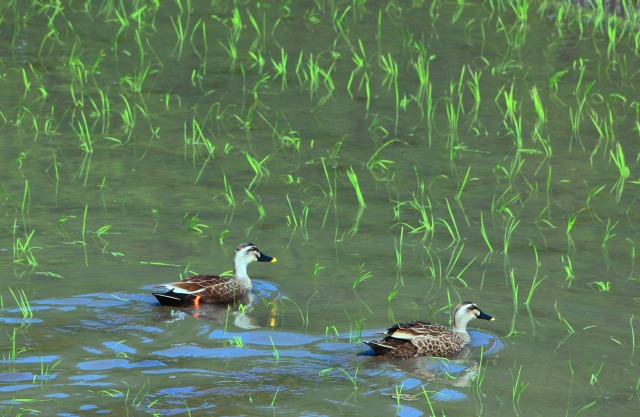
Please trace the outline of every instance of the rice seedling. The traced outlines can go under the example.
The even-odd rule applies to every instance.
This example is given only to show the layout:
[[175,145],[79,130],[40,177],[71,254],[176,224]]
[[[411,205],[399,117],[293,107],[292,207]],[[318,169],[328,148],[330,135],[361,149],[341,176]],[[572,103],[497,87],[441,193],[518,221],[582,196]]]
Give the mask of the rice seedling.
[[399,409],[400,405],[400,401],[402,397],[403,398],[402,390],[403,390],[404,385],[403,383],[399,385],[397,384],[395,384],[395,393],[393,396],[393,398],[395,398],[397,402],[397,406]]
[[129,384],[123,381],[126,386],[125,391],[113,388],[98,391],[98,394],[107,397],[123,399],[127,407],[131,407],[135,409],[143,409],[146,411],[155,405],[161,398],[151,401],[147,405],[143,404],[149,400],[149,381],[147,380],[134,394]]
[[361,263],[358,271],[357,276],[353,283],[353,289],[355,290],[358,286],[360,284],[373,276],[372,272],[368,271],[364,268],[365,264],[366,263]]
[[611,288],[611,282],[607,281],[608,282],[600,281],[595,281],[587,284],[595,291],[598,292],[609,292]]
[[350,343],[357,343],[361,342],[362,338],[362,334],[364,319],[359,319],[350,323],[349,339]]
[[515,328],[516,319],[518,312],[518,285],[516,282],[514,269],[513,268],[509,270],[510,285],[512,291],[513,307],[514,311],[512,317],[511,323],[511,327],[507,336],[516,336],[520,333]]
[[325,337],[328,338],[335,338],[335,339],[339,338],[339,333],[337,329],[334,325],[330,326],[327,326],[325,330]]
[[541,100],[536,85],[530,91],[530,95],[532,100],[534,104],[534,109],[537,117],[536,124],[536,129],[541,129],[545,126],[547,121],[544,107]]
[[[65,279],[65,277],[59,274],[49,271],[45,271],[43,272],[36,272],[36,275],[39,275],[44,276],[50,278],[61,279]],[[1,298],[0,301],[0,310],[2,307],[1,302]]]
[[568,333],[571,334],[575,333],[574,329],[573,328],[560,312],[558,309],[557,304],[557,300],[554,305],[554,309],[555,309],[557,314],[560,321],[565,327],[566,328]]
[[473,380],[473,385],[475,389],[480,405],[480,409],[477,415],[482,415],[482,411],[483,405],[482,399],[484,395],[482,391],[482,384],[486,375],[487,365],[485,363],[484,350],[484,346],[481,346],[480,351],[480,355],[477,367],[478,371],[476,376]]
[[272,400],[270,404],[270,407],[274,407],[280,388],[280,385],[278,385],[275,392],[273,398],[272,396]]
[[13,247],[13,262],[17,264],[26,265],[30,266],[32,269],[38,266],[38,262],[34,252],[35,251],[42,248],[32,244],[32,240],[35,233],[35,229],[31,230],[27,235],[26,231],[24,238],[18,237],[16,236],[18,228],[17,220],[14,220],[13,231],[13,238],[14,242]]
[[566,234],[567,238],[567,246],[568,244],[567,253],[569,254],[573,252],[574,254],[575,252],[575,246],[574,241],[571,235],[571,232],[576,221],[578,217],[578,213],[573,213],[568,216],[567,221],[567,226],[565,234]]
[[481,234],[486,245],[487,245],[490,254],[494,252],[493,248],[488,237],[484,223],[483,214],[482,210],[480,213],[480,228]]
[[202,175],[207,164],[211,159],[214,159],[214,155],[215,147],[210,140],[203,136],[202,135],[201,139],[204,146],[206,150],[207,154],[206,158],[202,164],[202,166],[196,177],[195,182],[196,185],[199,181],[199,180]]
[[[591,160],[596,155],[598,150],[603,143],[607,144],[609,142],[602,139],[608,138],[610,129],[608,124],[606,118],[602,116],[598,113],[596,109],[591,109],[589,116],[593,126],[599,134],[599,139],[596,145],[591,153]],[[586,85],[583,98],[583,101],[579,103],[578,111],[580,112],[583,108],[580,106],[587,98],[587,93],[595,82],[595,80]],[[575,122],[577,126],[582,117]],[[582,116],[579,112],[575,117]],[[580,142],[580,143],[584,151],[584,145]],[[578,93],[576,90],[576,96]]]
[[[309,322],[309,303],[312,298],[317,294],[314,292],[309,299],[307,303],[307,308],[304,312],[296,302],[290,298],[285,296],[279,297],[277,300],[278,304],[276,305],[274,300],[273,304],[277,306],[282,312],[284,315],[284,305],[285,307],[284,301],[289,302],[295,306],[300,316],[301,320],[301,325],[303,328],[308,326]],[[275,314],[272,308],[271,314]]]
[[259,198],[254,195],[249,189],[245,188],[245,192],[250,202],[253,203],[258,211],[259,215],[258,222],[264,219],[266,215],[266,212],[264,207]]
[[516,221],[514,217],[509,217],[506,224],[505,229],[503,241],[503,250],[505,255],[508,254],[509,247],[511,243],[511,239],[513,234],[520,222],[519,220]]
[[470,111],[471,124],[473,125],[477,122],[481,101],[480,84],[480,80],[482,73],[481,71],[474,71],[469,67],[467,67],[471,80],[466,83],[469,90],[474,100],[473,105]]
[[231,185],[228,180],[226,174],[223,174],[223,179],[224,187],[225,191],[218,194],[213,197],[214,201],[221,199],[225,202],[225,206],[228,208],[235,208],[236,204],[233,192]]
[[360,185],[358,179],[357,175],[351,166],[347,171],[348,178],[355,191],[358,202],[359,208],[355,218],[354,223],[349,233],[353,235],[357,232],[359,228],[359,224],[365,208],[366,208],[366,204],[363,197]]
[[402,271],[402,253],[404,237],[404,226],[402,226],[400,232],[399,238],[394,239],[394,246],[396,262],[396,280],[400,282],[404,286],[403,276]]
[[422,387],[422,392],[429,407],[430,415],[433,416],[437,416],[433,407],[433,403],[429,396],[429,394],[424,385]]
[[604,251],[607,251],[607,247],[608,243],[611,239],[617,235],[617,233],[613,233],[613,231],[619,222],[619,221],[614,222],[616,223],[611,224],[611,219],[609,218],[608,217],[606,226],[605,231],[601,245]]
[[14,292],[10,286],[9,290],[17,305],[21,312],[23,319],[33,318],[33,313],[29,302],[25,293],[23,289],[19,289]]
[[635,314],[632,314],[629,321],[631,332],[631,353],[629,361],[629,363],[633,363],[633,355],[634,357],[636,343],[635,342],[635,332],[634,328],[633,321]]
[[238,42],[240,38],[242,30],[245,26],[242,20],[239,9],[235,6],[231,12],[231,17],[227,18],[223,22],[227,27],[231,36],[233,37],[234,42]]
[[621,146],[619,142],[616,142],[615,154],[613,150],[610,150],[610,157],[613,161],[616,167],[618,168],[619,176],[611,190],[616,192],[616,201],[620,201],[621,196],[623,192],[625,183],[630,174],[629,168],[626,164],[624,154]]
[[231,35],[228,36],[227,45],[220,41],[219,43],[226,52],[229,57],[229,72],[232,73],[236,70],[235,69],[238,57],[238,53],[235,38]]
[[467,289],[468,285],[462,277],[463,273],[471,266],[477,257],[474,256],[466,265],[462,266],[459,272],[454,275],[453,270],[457,264],[464,248],[464,244],[460,245],[456,245],[453,250],[447,266],[446,267],[445,277],[450,280],[450,282],[458,281]]
[[461,204],[461,197],[464,190],[467,184],[472,181],[477,181],[480,179],[476,177],[472,178],[469,178],[471,167],[470,165],[467,170],[464,178],[462,182],[458,181],[458,191],[456,194],[455,198],[458,203]]
[[332,22],[334,29],[345,41],[349,42],[349,32],[350,34],[349,20],[345,19],[348,13],[352,8],[350,5],[343,10],[341,14],[339,9],[337,8],[333,11]]
[[448,199],[446,199],[447,207],[449,215],[451,222],[449,222],[443,218],[437,219],[437,221],[444,225],[451,239],[451,241],[446,248],[448,248],[457,243],[461,241],[461,238],[456,221],[450,206]]
[[432,94],[433,92],[433,87],[430,80],[430,61],[436,58],[433,54],[428,57],[424,54],[420,54],[417,59],[415,66],[419,82],[419,88],[416,96],[422,110],[424,101],[424,114],[426,117],[427,135],[429,140],[429,147],[432,143],[432,129],[435,111],[435,105]]
[[242,338],[241,336],[236,335],[225,341],[225,346],[237,347],[240,348],[244,347],[243,343]]
[[192,215],[188,212],[183,216],[182,224],[188,231],[194,234],[199,235],[204,235],[204,230],[210,227],[200,222],[199,213]]
[[276,363],[278,362],[280,358],[278,350],[270,334],[269,337],[272,347],[272,352]]
[[287,221],[287,226],[290,227],[293,223],[294,229],[294,233],[298,226],[297,216],[296,216],[290,201],[289,194],[287,194],[286,197],[288,205],[291,215],[286,215]]
[[275,74],[273,78],[274,82],[279,76],[281,80],[281,91],[285,91],[287,87],[287,68],[288,56],[287,52],[285,52],[284,48],[281,48],[280,53],[280,60],[281,61],[277,62],[271,58],[271,62],[275,71]]
[[393,85],[395,100],[395,127],[394,132],[397,136],[399,120],[400,98],[400,94],[398,84],[398,78],[399,74],[398,65],[394,60],[390,52],[385,58],[384,54],[380,55],[379,63],[384,75],[382,82],[383,87],[386,85],[389,90]]
[[[434,236],[436,221],[433,216],[432,205],[429,197],[424,195],[424,184],[419,178],[418,182],[419,194],[419,199],[414,192],[410,201],[396,202],[395,213],[395,218],[401,227],[406,227],[409,231],[409,235],[419,234],[422,233],[421,244],[424,245],[428,238]],[[404,206],[406,206],[417,213],[418,221],[417,220],[418,226],[414,226],[406,222],[400,222],[401,213]]]
[[601,362],[600,365],[596,371],[595,368],[595,364],[592,368],[592,373],[590,377],[590,385],[594,385],[598,383],[599,383],[598,378],[598,377],[602,370],[605,362]]
[[325,269],[325,267],[320,264],[321,263],[316,262],[313,267],[312,270],[312,278],[317,285],[319,273],[322,269]]
[[304,204],[301,214],[297,216],[291,204],[288,193],[287,196],[287,200],[290,211],[291,214],[286,216],[288,225],[289,226],[293,224],[294,228],[292,232],[292,238],[299,225],[300,226],[303,239],[307,242],[309,239],[307,226],[307,222],[309,213],[309,204]]
[[[362,89],[364,83],[368,81],[368,70],[370,70],[366,52],[362,43],[361,39],[358,39],[359,52],[353,47],[351,51],[352,55],[352,61],[356,67],[350,72],[350,76],[346,87],[349,94],[352,99],[354,98],[351,87],[355,80],[357,75],[361,75],[358,82],[358,90]],[[369,102],[367,102],[366,110],[369,111]]]
[[379,147],[373,154],[370,158],[366,165],[369,170],[377,181],[388,181],[393,179],[393,175],[390,172],[391,167],[395,165],[395,162],[393,160],[385,159],[380,158],[379,155],[386,147],[394,143],[399,142],[397,139],[393,139],[386,142]]
[[525,304],[531,316],[530,304],[534,293],[537,288],[547,276],[538,279],[540,263],[538,253],[537,246],[531,241],[530,243],[533,249],[535,258],[535,270],[531,285]]
[[131,137],[134,131],[137,115],[135,108],[130,105],[129,100],[125,95],[119,94],[123,104],[116,111],[120,117],[121,121],[121,127],[123,134],[126,138],[127,142]]
[[9,339],[9,348],[7,353],[5,353],[5,348],[3,343],[3,363],[6,367],[8,364],[7,371],[15,371],[15,362],[18,355],[23,352],[27,350],[26,348],[17,348],[17,330],[14,326],[10,335],[7,331],[6,333]]
[[[449,157],[450,161],[453,161],[459,149],[459,139],[458,128],[460,112],[460,107],[456,105],[451,92],[445,99],[445,108],[449,127],[448,134],[447,148],[449,152]],[[450,83],[450,91],[452,91],[454,84]]]
[[635,244],[631,239],[627,238],[624,239],[630,243],[631,247],[631,256],[630,254],[631,260],[631,265],[629,274],[628,279],[633,279],[635,274],[635,261],[636,257],[635,252]]
[[565,281],[563,285],[563,287],[570,288],[572,282],[575,277],[573,273],[572,265],[570,256],[568,254],[567,256],[561,255],[561,262],[562,260],[563,267],[565,274]]
[[356,390],[358,389],[357,382],[357,374],[359,369],[357,366],[352,376],[347,370],[346,370],[342,368],[327,368],[319,372],[319,376],[323,377],[327,374],[333,371],[339,371],[346,376],[353,386],[353,389]]
[[62,358],[58,360],[51,365],[43,360],[42,354],[39,354],[40,360],[40,374],[34,374],[33,378],[32,383],[38,383],[42,386],[48,383],[52,376],[51,374],[54,369],[62,362]]
[[251,156],[248,152],[244,151],[244,154],[246,159],[254,173],[254,176],[247,188],[250,189],[255,185],[259,184],[263,178],[269,176],[270,172],[266,167],[266,162],[270,159],[271,155],[269,154],[261,160],[259,160]]
[[264,66],[266,63],[266,61],[263,56],[260,50],[261,49],[253,49],[248,51],[250,66],[249,64],[249,68],[253,68],[258,67],[258,73],[262,73]]
[[522,395],[528,386],[528,383],[521,382],[521,377],[522,365],[518,368],[518,372],[515,376],[512,370],[510,371],[512,378],[512,402],[516,415],[520,415],[519,403]]
[[226,334],[227,332],[229,321],[229,320],[232,307],[229,303],[227,306],[225,317],[225,320],[223,329],[223,333]]
[[87,154],[93,153],[93,144],[94,140],[92,137],[91,130],[84,114],[81,110],[79,113],[80,116],[79,119],[75,112],[73,116],[72,128],[78,137],[80,144],[80,149]]

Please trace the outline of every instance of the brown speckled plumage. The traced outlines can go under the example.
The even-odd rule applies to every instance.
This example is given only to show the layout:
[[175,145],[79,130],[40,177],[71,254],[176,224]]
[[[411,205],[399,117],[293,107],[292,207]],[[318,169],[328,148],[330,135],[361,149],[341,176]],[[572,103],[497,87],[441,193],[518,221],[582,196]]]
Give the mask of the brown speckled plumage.
[[491,316],[482,313],[473,302],[466,301],[458,304],[454,312],[454,324],[452,329],[437,324],[433,324],[423,321],[414,321],[396,324],[383,333],[387,336],[383,340],[364,342],[372,348],[377,355],[406,358],[423,355],[436,356],[447,356],[457,353],[471,341],[466,329],[468,321],[475,318],[494,320]]
[[246,295],[252,287],[252,283],[246,272],[246,268],[248,264],[255,261],[266,262],[276,262],[276,259],[261,253],[256,246],[250,243],[243,243],[237,247],[234,258],[234,277],[230,278],[212,275],[199,275],[191,277],[183,281],[159,285],[153,289],[152,293],[162,305],[178,307],[184,307],[193,305],[197,306],[201,303],[222,303],[227,304],[232,303]]

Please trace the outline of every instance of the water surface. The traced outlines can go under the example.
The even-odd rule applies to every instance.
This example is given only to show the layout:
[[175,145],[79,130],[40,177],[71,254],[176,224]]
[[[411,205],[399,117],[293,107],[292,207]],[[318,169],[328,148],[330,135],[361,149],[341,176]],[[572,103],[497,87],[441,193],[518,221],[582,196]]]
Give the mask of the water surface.
[[[584,10],[523,3],[359,2],[242,3],[194,2],[166,4],[33,4],[15,1],[0,8],[0,80],[4,91],[0,99],[0,274],[2,359],[0,397],[3,415],[333,415],[634,415],[640,410],[636,343],[638,288],[636,268],[638,120],[635,80],[638,54],[636,24]],[[362,340],[396,322],[418,318],[448,324],[452,305],[470,298],[498,321],[471,324],[472,345],[460,358],[393,361],[372,357]],[[161,308],[150,294],[151,286],[195,273],[229,272],[234,247],[249,240],[279,262],[248,267],[256,284],[249,312],[208,305],[201,310]],[[32,314],[17,307],[27,299]]]

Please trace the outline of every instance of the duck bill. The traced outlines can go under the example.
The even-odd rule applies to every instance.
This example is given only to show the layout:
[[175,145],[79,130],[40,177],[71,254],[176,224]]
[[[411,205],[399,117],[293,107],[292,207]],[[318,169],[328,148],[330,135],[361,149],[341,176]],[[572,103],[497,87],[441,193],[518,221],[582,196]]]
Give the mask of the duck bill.
[[274,257],[271,257],[262,253],[260,253],[260,257],[257,260],[257,261],[262,262],[275,262],[278,260]]
[[479,313],[481,314],[476,317],[479,319],[483,319],[491,321],[495,321],[495,319],[493,317],[482,312]]

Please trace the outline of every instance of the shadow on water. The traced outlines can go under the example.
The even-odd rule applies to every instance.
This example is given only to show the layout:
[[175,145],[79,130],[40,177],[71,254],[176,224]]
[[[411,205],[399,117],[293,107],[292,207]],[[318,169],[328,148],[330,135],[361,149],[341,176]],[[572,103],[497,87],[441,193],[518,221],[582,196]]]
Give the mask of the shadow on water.
[[[65,415],[83,415],[119,412],[124,407],[167,415],[215,409],[215,413],[232,413],[224,408],[229,401],[252,407],[273,404],[278,396],[307,395],[335,404],[340,403],[341,394],[352,395],[360,384],[368,386],[359,396],[393,397],[400,387],[404,400],[428,391],[432,399],[455,400],[466,398],[466,388],[478,374],[480,353],[484,352],[484,361],[504,347],[498,338],[482,332],[471,330],[472,344],[459,357],[446,359],[424,357],[408,360],[392,360],[372,356],[368,348],[348,334],[322,335],[287,330],[287,316],[280,317],[274,328],[269,328],[269,313],[257,299],[274,299],[280,296],[277,287],[267,282],[257,280],[255,290],[257,296],[247,310],[250,328],[238,327],[237,312],[218,306],[207,306],[197,310],[160,307],[146,289],[137,294],[115,294],[95,293],[66,298],[38,300],[31,303],[36,318],[17,319],[20,309],[5,309],[0,320],[4,325],[18,326],[12,341],[15,345],[14,353],[4,351],[0,376],[0,404],[7,406],[18,404],[17,396],[50,405],[52,410],[61,410],[59,401],[64,399]],[[396,412],[402,415],[416,415],[417,410],[404,405]],[[361,336],[371,338],[373,329]],[[354,406],[345,400],[341,407]],[[390,407],[396,403],[387,399]]]

